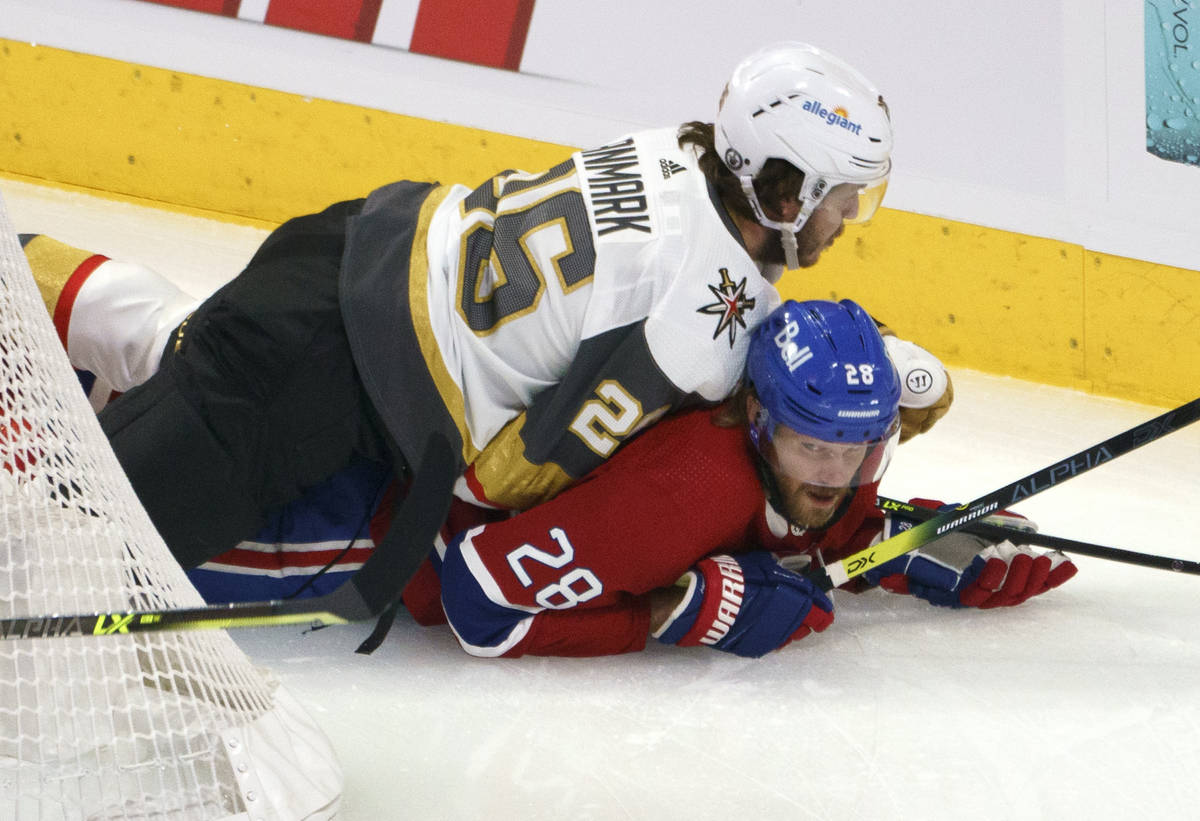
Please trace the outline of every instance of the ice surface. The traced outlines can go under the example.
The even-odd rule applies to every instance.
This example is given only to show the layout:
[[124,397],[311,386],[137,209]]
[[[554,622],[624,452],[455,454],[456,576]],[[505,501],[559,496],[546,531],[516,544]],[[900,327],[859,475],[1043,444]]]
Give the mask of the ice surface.
[[[352,821],[387,819],[595,819],[744,818],[767,819],[1183,819],[1196,817],[1200,785],[1200,578],[1081,557],[1079,575],[1063,588],[1021,607],[1002,611],[946,611],[890,594],[834,594],[838,620],[827,631],[762,660],[744,660],[708,650],[653,647],[641,654],[601,659],[480,660],[465,655],[445,629],[422,629],[402,616],[373,657],[352,653],[371,625],[351,625],[307,633],[291,627],[236,631],[236,640],[256,661],[273,669],[331,736],[347,774],[343,818]],[[934,433],[902,446],[883,485],[887,496],[969,500],[1157,415],[1159,409],[955,369],[956,403]],[[1200,561],[1194,509],[1200,458],[1199,424],[1018,505],[1048,533]],[[235,274],[264,232],[0,180],[15,225],[113,256],[149,262],[198,294]],[[920,328],[901,329],[920,340]]]

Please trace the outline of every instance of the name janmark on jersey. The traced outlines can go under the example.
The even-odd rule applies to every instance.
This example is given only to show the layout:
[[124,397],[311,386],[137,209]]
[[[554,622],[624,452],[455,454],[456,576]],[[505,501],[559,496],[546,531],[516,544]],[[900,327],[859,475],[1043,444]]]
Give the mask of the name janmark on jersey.
[[593,203],[597,234],[602,237],[620,231],[629,230],[653,234],[639,161],[632,137],[620,142],[581,152],[589,194]]

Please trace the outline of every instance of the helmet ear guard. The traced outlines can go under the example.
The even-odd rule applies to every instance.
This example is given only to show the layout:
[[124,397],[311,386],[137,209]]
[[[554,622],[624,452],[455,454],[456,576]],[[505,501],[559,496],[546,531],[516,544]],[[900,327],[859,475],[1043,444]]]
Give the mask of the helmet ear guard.
[[765,407],[760,405],[754,416],[750,421],[749,434],[753,444],[760,449],[770,440],[772,433],[771,416]]

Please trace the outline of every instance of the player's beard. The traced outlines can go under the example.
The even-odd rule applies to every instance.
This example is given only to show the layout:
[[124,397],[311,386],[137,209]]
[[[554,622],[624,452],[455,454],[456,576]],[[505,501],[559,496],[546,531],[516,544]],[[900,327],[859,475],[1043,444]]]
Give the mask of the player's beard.
[[815,529],[827,526],[852,492],[849,487],[833,488],[805,483],[790,483],[780,488],[786,515],[790,522],[805,529]]
[[[843,234],[844,228],[839,219],[835,230],[829,230],[821,224],[821,219],[811,219],[796,233],[797,253],[800,269],[815,265],[822,253],[828,248]],[[785,255],[782,244],[781,234],[780,230],[770,229],[771,237],[766,243],[761,253],[760,262],[766,266],[778,266],[782,268],[785,264]]]

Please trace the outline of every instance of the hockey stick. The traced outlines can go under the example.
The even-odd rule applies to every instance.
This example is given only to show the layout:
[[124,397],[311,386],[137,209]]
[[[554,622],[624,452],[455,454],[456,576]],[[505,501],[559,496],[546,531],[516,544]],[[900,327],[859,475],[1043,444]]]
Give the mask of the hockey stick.
[[[996,541],[1011,539],[1014,543],[1034,545],[1070,553],[1126,563],[1134,565],[1183,573],[1200,575],[1200,562],[1157,555],[1104,546],[1046,534],[1026,532],[1014,527],[978,521],[962,527],[964,531]],[[917,524],[936,516],[936,511],[878,495],[877,507]]]
[[220,604],[198,607],[67,615],[0,618],[0,639],[46,638],[79,635],[104,635],[156,631],[215,629],[293,624],[325,626],[369,619],[386,610],[397,598],[433,546],[434,537],[445,519],[458,463],[449,441],[435,433],[427,444],[423,458],[388,535],[349,580],[330,593],[313,598]]
[[1044,468],[968,503],[936,515],[932,518],[879,543],[810,572],[809,578],[824,591],[843,584],[852,578],[1003,507],[1008,507],[1153,441],[1200,418],[1200,397],[1177,408]]

